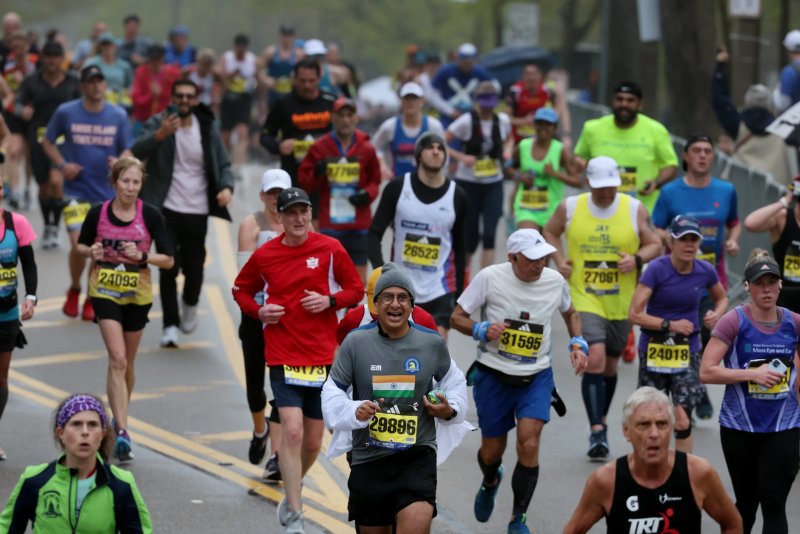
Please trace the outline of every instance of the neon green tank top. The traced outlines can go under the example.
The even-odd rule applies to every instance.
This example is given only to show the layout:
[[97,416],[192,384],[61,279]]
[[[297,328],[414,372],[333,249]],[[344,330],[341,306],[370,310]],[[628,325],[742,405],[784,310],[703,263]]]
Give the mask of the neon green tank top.
[[549,163],[556,171],[560,170],[560,162],[563,144],[555,139],[551,141],[548,151],[542,161],[534,159],[532,152],[534,138],[527,138],[519,142],[520,171],[534,173],[534,185],[530,189],[520,182],[514,200],[514,206],[515,222],[532,221],[540,227],[544,226],[563,198],[563,182],[557,178],[544,174],[544,167]]

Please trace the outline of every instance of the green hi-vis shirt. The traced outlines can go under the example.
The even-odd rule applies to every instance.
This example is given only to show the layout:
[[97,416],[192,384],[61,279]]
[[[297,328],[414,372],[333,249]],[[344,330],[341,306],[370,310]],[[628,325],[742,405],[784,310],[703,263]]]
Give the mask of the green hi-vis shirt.
[[651,214],[659,194],[657,190],[645,197],[637,192],[645,187],[645,183],[656,178],[661,169],[672,166],[677,166],[678,160],[667,130],[661,123],[639,113],[635,124],[629,128],[619,128],[615,125],[613,114],[587,121],[575,148],[575,155],[587,160],[600,156],[612,157],[620,167],[622,184],[617,191],[637,197]]
[[433,388],[433,380],[441,381],[450,369],[451,361],[447,346],[438,332],[413,324],[406,335],[397,339],[390,339],[381,333],[377,321],[351,331],[342,343],[329,376],[343,390],[352,385],[354,400],[384,401],[380,405],[381,411],[375,415],[366,428],[352,431],[353,447],[352,465],[369,462],[414,446],[427,446],[436,449],[436,432],[435,421],[426,411],[421,398]]

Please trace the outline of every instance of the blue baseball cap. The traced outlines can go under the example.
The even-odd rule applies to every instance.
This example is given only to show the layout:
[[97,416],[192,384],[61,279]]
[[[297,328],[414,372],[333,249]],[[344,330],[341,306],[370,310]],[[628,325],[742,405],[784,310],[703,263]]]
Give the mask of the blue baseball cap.
[[702,241],[703,237],[700,223],[694,218],[684,215],[677,215],[672,221],[669,228],[669,232],[671,237],[678,239],[688,234],[693,234],[698,236]]
[[541,121],[556,124],[558,123],[558,115],[556,111],[552,108],[546,107],[542,107],[537,110],[534,115],[534,121]]

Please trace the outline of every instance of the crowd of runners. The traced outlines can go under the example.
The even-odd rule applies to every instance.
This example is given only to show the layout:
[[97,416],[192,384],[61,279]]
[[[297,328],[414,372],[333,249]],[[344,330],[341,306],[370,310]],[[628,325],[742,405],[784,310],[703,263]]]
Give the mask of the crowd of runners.
[[[194,49],[187,27],[174,27],[164,44],[141,36],[138,16],[125,17],[118,39],[102,21],[71,50],[56,29],[41,43],[15,13],[6,13],[0,45],[0,138],[4,155],[0,252],[0,417],[6,405],[11,352],[26,345],[20,323],[33,317],[37,300],[36,248],[59,248],[61,220],[69,239],[69,283],[62,313],[97,323],[108,353],[107,403],[91,395],[72,395],[57,408],[53,432],[64,453],[54,462],[26,469],[0,517],[0,531],[23,532],[29,522],[47,532],[151,532],[150,516],[130,474],[109,461],[125,464],[135,458],[128,423],[137,349],[148,320],[156,266],[163,314],[161,346],[174,349],[197,328],[209,216],[230,220],[234,187],[255,146],[275,157],[252,192],[264,207],[238,222],[238,268],[231,295],[241,310],[240,336],[246,376],[246,403],[254,425],[247,458],[286,491],[276,513],[284,533],[304,533],[303,478],[321,451],[325,429],[334,432],[327,456],[345,455],[350,466],[348,514],[360,533],[429,532],[436,510],[437,469],[477,421],[481,437],[475,472],[474,514],[479,523],[490,520],[502,479],[509,476],[514,502],[507,532],[529,533],[527,513],[539,480],[540,438],[552,410],[564,414],[551,358],[568,358],[579,382],[589,428],[587,458],[605,463],[611,454],[607,421],[621,361],[638,363],[638,390],[624,393],[623,433],[633,449],[592,473],[565,532],[585,532],[605,516],[609,532],[699,532],[702,509],[727,533],[750,532],[760,506],[765,533],[787,533],[786,502],[800,464],[800,416],[797,348],[800,335],[800,184],[740,221],[734,185],[713,175],[716,127],[691,135],[678,155],[663,124],[641,113],[644,94],[634,80],[615,85],[609,115],[586,122],[574,142],[564,88],[533,63],[524,66],[518,82],[505,89],[479,62],[477,48],[468,42],[441,56],[411,47],[395,81],[400,110],[369,132],[360,129],[359,76],[334,43],[299,38],[295,27],[281,25],[277,43],[257,54],[244,33],[233,37],[231,50]],[[734,496],[728,495],[715,468],[693,453],[693,419],[712,417],[705,384],[726,385],[719,416],[721,446]],[[726,257],[750,254],[743,276],[749,301],[729,310]],[[451,329],[475,340],[473,365],[461,370],[447,348]],[[742,229],[769,233],[773,250],[739,251]],[[44,226],[40,245],[26,216],[36,190]],[[793,65],[800,65],[800,32],[793,31],[784,42]],[[516,434],[514,467],[507,472],[503,461],[510,431]],[[559,311],[571,340],[554,337],[551,318]],[[504,244],[497,239],[504,211],[512,227]],[[21,263],[25,297],[18,299],[17,263]],[[775,95],[785,107],[795,98],[789,90]],[[478,415],[470,414],[469,387]],[[787,73],[781,84],[799,83]]]

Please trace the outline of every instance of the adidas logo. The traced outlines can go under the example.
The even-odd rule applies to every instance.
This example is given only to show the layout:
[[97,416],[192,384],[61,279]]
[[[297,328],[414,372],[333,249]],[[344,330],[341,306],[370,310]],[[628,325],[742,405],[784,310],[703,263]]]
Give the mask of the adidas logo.
[[599,269],[608,269],[608,264],[604,261],[602,261],[598,266]]
[[530,328],[528,324],[523,324],[518,330],[522,332],[526,332],[529,333],[531,332]]
[[114,270],[117,271],[122,272],[126,272],[126,269],[124,264],[118,264],[115,268]]
[[400,410],[398,405],[393,405],[392,407],[386,410],[385,409],[385,413],[394,414],[400,414]]
[[672,346],[676,345],[674,338],[670,337],[668,337],[663,344],[663,345],[668,346]]
[[429,242],[426,236],[424,236],[417,242],[420,244],[425,245],[429,244]]

